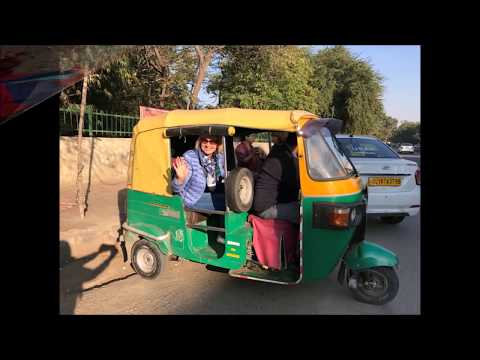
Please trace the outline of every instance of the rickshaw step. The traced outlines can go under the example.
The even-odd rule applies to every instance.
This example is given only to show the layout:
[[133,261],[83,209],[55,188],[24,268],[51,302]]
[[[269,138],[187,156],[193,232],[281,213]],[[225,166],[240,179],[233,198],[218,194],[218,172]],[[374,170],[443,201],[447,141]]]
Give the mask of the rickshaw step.
[[277,271],[265,270],[259,266],[255,268],[249,267],[244,267],[240,269],[236,270],[230,270],[229,275],[233,277],[245,277],[261,281],[281,283],[282,284],[292,284],[297,282],[300,275],[299,272],[290,270]]
[[187,227],[195,229],[203,230],[208,231],[225,232],[225,228],[221,228],[212,226],[200,225],[187,225]]

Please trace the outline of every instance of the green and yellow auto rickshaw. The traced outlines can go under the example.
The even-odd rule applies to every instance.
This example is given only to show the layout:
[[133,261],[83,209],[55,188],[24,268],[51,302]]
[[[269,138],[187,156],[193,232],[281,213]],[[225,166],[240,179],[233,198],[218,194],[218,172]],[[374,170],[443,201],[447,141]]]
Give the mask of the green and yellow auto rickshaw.
[[[367,189],[362,187],[360,178],[353,165],[338,145],[334,134],[341,129],[341,120],[320,118],[306,111],[277,111],[228,108],[211,110],[176,110],[157,116],[140,119],[134,130],[131,147],[127,197],[127,219],[123,226],[122,240],[133,267],[140,276],[147,279],[154,279],[163,271],[165,261],[180,258],[207,265],[207,269],[224,271],[233,277],[289,285],[326,278],[338,267],[338,281],[349,288],[358,301],[380,305],[391,301],[398,293],[399,281],[394,268],[398,265],[397,255],[381,246],[365,241]],[[269,133],[275,131],[296,133],[298,148],[298,168],[300,183],[299,267],[293,271],[287,268],[274,271],[253,269],[247,265],[254,260],[253,236],[254,230],[248,220],[254,194],[253,178],[247,169],[237,167],[234,150],[236,136],[254,133]],[[197,137],[205,134],[221,136],[226,169],[225,184],[226,211],[186,208],[181,197],[172,192],[172,158],[192,148]]]

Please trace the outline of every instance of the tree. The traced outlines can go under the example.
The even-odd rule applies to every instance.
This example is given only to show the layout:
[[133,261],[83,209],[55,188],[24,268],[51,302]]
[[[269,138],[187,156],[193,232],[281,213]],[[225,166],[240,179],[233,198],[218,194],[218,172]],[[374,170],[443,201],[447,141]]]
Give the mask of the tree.
[[356,134],[368,134],[374,132],[385,118],[382,100],[383,91],[382,78],[367,61],[355,57],[343,46],[335,46],[322,50],[312,57],[314,72],[310,83],[318,92],[317,100],[320,116],[334,116],[344,121],[344,132]]
[[377,127],[373,130],[371,134],[385,141],[386,141],[390,140],[394,132],[397,128],[398,124],[398,120],[392,117],[386,115],[381,118],[377,124]]
[[83,191],[82,180],[83,179],[82,172],[84,167],[82,161],[82,141],[84,118],[86,101],[88,84],[88,72],[84,77],[82,85],[81,103],[80,110],[80,115],[78,129],[78,139],[77,166],[76,189],[76,199],[80,214],[81,219],[83,219],[85,214],[86,204],[85,192]]
[[231,106],[246,108],[279,110],[294,109],[303,109],[315,113],[318,108],[316,101],[319,93],[308,83],[313,71],[310,57],[306,49],[293,46],[226,46],[223,50],[221,58],[218,65],[219,73],[213,76],[207,89],[208,93],[215,93],[219,98],[219,107],[227,107]]
[[[139,97],[138,88],[139,83],[135,73],[134,54],[128,53],[113,62],[104,66],[95,73],[90,76],[90,80],[88,84],[88,92],[87,105],[97,110],[120,113],[132,113],[135,104],[138,106],[138,102],[134,100]],[[81,103],[82,83],[77,84],[61,93],[62,106],[67,107]],[[132,51],[136,52],[137,48]]]
[[411,143],[416,143],[420,142],[420,123],[414,122],[403,122],[393,133],[392,138],[391,136],[391,141],[397,143],[404,143],[402,142]]
[[[69,70],[73,68],[77,68],[81,62],[83,67],[87,67],[90,71],[88,80],[89,86],[97,84],[103,69],[109,69],[118,60],[128,56],[128,52],[135,51],[136,46],[92,46],[59,46],[51,47],[54,51],[61,70]],[[63,107],[67,107],[74,105],[80,106],[82,92],[83,82],[79,81],[74,85],[62,91],[60,95],[60,102]],[[87,108],[92,105],[86,105]]]
[[[196,77],[194,85],[192,89],[191,102],[192,108],[196,108],[195,107],[198,101],[198,95],[200,91],[203,82],[206,76],[208,68],[213,58],[224,46],[200,46],[196,45],[195,49],[198,59],[198,64]],[[187,105],[187,110],[189,107]]]
[[195,52],[192,46],[146,46],[141,50],[140,77],[142,84],[147,85],[148,89],[144,95],[144,105],[164,108],[170,110],[178,108],[187,108],[191,100],[191,91],[195,77],[195,70],[196,63]]
[[[191,95],[191,90],[195,76],[196,56],[193,48],[185,46],[137,46],[115,62],[102,68],[89,83],[89,87],[87,103],[99,110],[115,113],[138,115],[138,109],[140,105],[164,108],[170,110],[178,108],[186,108]],[[66,106],[71,103],[80,103],[80,89],[78,85],[62,94],[62,105]]]

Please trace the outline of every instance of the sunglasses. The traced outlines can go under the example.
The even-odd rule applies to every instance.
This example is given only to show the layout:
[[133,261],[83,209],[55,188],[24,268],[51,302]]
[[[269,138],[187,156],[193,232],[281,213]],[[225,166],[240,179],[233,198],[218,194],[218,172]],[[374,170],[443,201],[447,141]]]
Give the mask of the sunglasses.
[[216,144],[218,143],[214,140],[210,139],[203,139],[202,138],[201,143],[207,143]]

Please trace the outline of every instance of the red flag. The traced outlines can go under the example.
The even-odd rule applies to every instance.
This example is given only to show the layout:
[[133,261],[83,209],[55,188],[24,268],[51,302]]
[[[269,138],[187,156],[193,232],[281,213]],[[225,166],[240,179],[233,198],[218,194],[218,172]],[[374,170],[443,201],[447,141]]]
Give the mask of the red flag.
[[140,106],[140,118],[141,118],[160,115],[164,113],[168,112],[168,110],[154,108],[150,107]]

